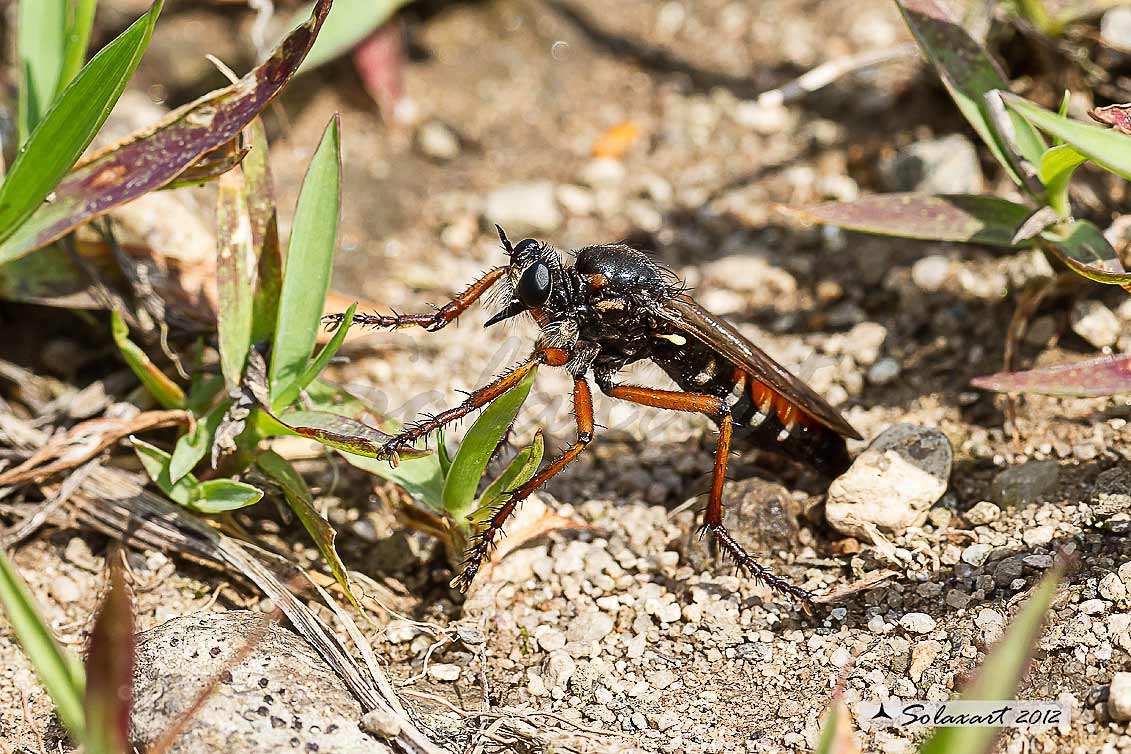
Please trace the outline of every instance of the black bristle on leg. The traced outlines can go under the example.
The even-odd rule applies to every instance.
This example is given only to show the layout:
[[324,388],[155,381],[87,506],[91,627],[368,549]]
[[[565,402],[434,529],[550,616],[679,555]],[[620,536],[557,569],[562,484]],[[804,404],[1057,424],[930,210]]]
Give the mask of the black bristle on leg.
[[737,569],[749,574],[777,592],[789,595],[802,601],[808,613],[814,597],[812,593],[775,574],[771,570],[760,564],[739,544],[735,541],[726,528],[721,525],[702,527],[702,534],[710,534],[726,554],[733,560]]

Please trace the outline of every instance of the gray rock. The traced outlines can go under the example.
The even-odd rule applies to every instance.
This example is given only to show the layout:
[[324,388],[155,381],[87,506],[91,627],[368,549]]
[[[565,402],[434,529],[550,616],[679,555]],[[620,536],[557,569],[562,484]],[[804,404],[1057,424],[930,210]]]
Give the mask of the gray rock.
[[1015,506],[1043,500],[1055,487],[1059,473],[1059,466],[1055,461],[1045,460],[1041,461],[1030,461],[1021,465],[1008,468],[997,474],[991,484],[991,499],[1000,506]]
[[946,492],[953,456],[951,445],[945,435],[937,430],[906,424],[898,424],[884,431],[853,463],[849,470],[830,485],[826,507],[826,516],[830,524],[839,531],[852,536],[867,537],[867,524],[900,533],[910,526],[919,526],[926,520],[927,510]]
[[1109,688],[1107,707],[1109,714],[1114,720],[1122,722],[1131,721],[1131,672],[1121,672],[1114,673]]
[[593,610],[588,610],[580,613],[570,624],[566,631],[567,639],[571,642],[576,642],[586,644],[601,640],[613,630],[615,624],[613,619],[607,614]]
[[[724,510],[724,524],[736,539],[754,550],[765,552],[792,549],[798,545],[800,505],[783,485],[752,477],[728,485],[727,505]],[[697,571],[713,570],[718,567],[710,548],[703,546],[693,532],[687,543],[685,554],[688,564]]]
[[903,149],[892,158],[880,161],[880,176],[887,189],[893,191],[918,191],[930,193],[982,193],[984,183],[976,148],[970,140],[958,133],[938,138],[914,143]]
[[1114,345],[1118,339],[1122,329],[1121,323],[1117,316],[1108,308],[1100,302],[1092,300],[1084,300],[1076,303],[1073,307],[1071,314],[1071,326],[1073,331],[1093,346],[1101,349]]
[[1106,11],[1101,18],[1100,29],[1100,35],[1106,45],[1122,50],[1131,50],[1131,7],[1125,6],[1118,6]]
[[1126,513],[1131,510],[1131,469],[1123,467],[1115,467],[1099,474],[1093,486],[1090,501],[1093,513],[1097,519],[1103,521],[1121,513]]
[[983,565],[987,559],[992,549],[991,545],[983,543],[977,543],[969,546],[963,550],[961,557],[962,561],[976,567]]
[[[265,629],[266,616],[249,611],[230,611],[222,613],[203,613],[176,618],[139,635],[134,682],[133,746],[145,751],[183,715],[218,673],[222,679],[170,748],[170,754],[221,751],[231,754],[263,754],[287,751],[331,751],[352,754],[384,754],[392,749],[359,729],[363,709],[336,674],[301,637],[275,624]],[[237,655],[259,631],[264,631],[247,658],[237,661]]]
[[526,183],[514,183],[503,186],[490,193],[486,199],[483,213],[487,222],[498,224],[508,231],[508,235],[515,237],[530,232],[549,232],[558,228],[562,221],[562,216],[555,199],[554,185],[546,180]]
[[916,612],[905,614],[899,621],[900,625],[908,632],[918,634],[927,634],[934,630],[936,626],[936,622],[931,616],[924,613]]

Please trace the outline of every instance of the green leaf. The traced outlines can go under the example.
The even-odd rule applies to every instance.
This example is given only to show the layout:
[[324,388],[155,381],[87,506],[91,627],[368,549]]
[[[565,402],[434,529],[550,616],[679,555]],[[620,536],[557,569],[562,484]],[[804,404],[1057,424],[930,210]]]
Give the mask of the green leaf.
[[1071,217],[1071,209],[1069,197],[1069,187],[1072,176],[1076,168],[1088,158],[1070,145],[1063,144],[1051,148],[1042,155],[1039,166],[1039,176],[1046,189],[1046,198],[1049,204],[1062,218]]
[[315,507],[311,492],[302,477],[291,464],[273,451],[268,450],[259,455],[256,462],[258,467],[281,486],[285,499],[318,548],[334,577],[351,603],[360,611],[360,606],[353,592],[349,574],[335,547],[336,531]]
[[243,132],[244,144],[250,149],[241,166],[243,178],[244,200],[250,222],[257,263],[256,282],[253,302],[252,331],[252,342],[268,341],[274,336],[284,263],[277,225],[277,213],[268,158],[268,142],[262,119],[258,117],[250,122]]
[[1107,170],[1131,181],[1131,136],[1098,125],[1070,119],[1056,114],[1013,94],[1003,93],[1002,98],[1008,108],[1020,115],[1039,129],[1059,138]]
[[849,202],[832,202],[789,211],[804,221],[829,224],[867,233],[931,240],[986,244],[1013,248],[1013,235],[1033,211],[1024,205],[991,196],[973,195],[931,195],[911,193],[897,193],[864,196]]
[[1041,237],[1058,257],[1077,273],[1094,281],[1112,285],[1131,286],[1131,275],[1125,271],[1118,255],[1099,229],[1093,224],[1087,221],[1076,221],[1068,225],[1063,224],[1040,234]]
[[[1038,585],[1002,640],[990,653],[971,684],[961,695],[961,699],[982,700],[1003,700],[1016,698],[1017,690],[1027,668],[1033,651],[1040,637],[1044,620],[1061,575],[1062,569],[1058,566]],[[989,754],[1000,732],[1000,727],[944,727],[936,729],[920,750],[920,754]]]
[[442,473],[445,477],[449,472],[451,465],[451,458],[447,443],[447,438],[443,427],[437,431],[437,448],[436,453]]
[[531,479],[536,472],[544,456],[545,445],[542,431],[538,430],[531,445],[519,452],[500,476],[493,481],[479,498],[475,512],[468,517],[470,522],[477,527],[484,523],[498,505],[502,503],[507,495]]
[[165,408],[179,408],[185,405],[185,395],[182,389],[162,372],[157,367],[141,349],[128,338],[128,328],[119,312],[115,311],[112,314],[112,336],[125,361],[155,400]]
[[20,78],[18,109],[18,137],[21,145],[42,119],[53,101],[58,89],[65,56],[67,0],[19,0],[15,28]]
[[[898,5],[905,21],[929,62],[933,65],[958,108],[1014,182],[1024,188],[1026,184],[1009,147],[999,140],[986,94],[995,90],[1008,90],[1008,85],[997,64],[985,49],[961,26],[960,21],[941,0],[897,0]],[[1024,119],[1011,117],[1014,140],[1019,151],[1028,160],[1036,165],[1045,148],[1043,141]]]
[[181,436],[174,447],[170,462],[170,480],[175,483],[191,471],[205,456],[212,445],[216,431],[231,404],[231,400],[224,400],[198,419],[193,430]]
[[[383,445],[391,436],[355,419],[335,413],[316,411],[295,411],[273,418],[291,433],[310,438],[345,452],[388,461]],[[427,455],[430,451],[409,449],[399,452],[400,460],[409,460]]]
[[96,10],[97,0],[69,0],[65,32],[66,36],[63,63],[59,78],[58,87],[59,94],[67,86],[80,71],[85,61]]
[[315,343],[325,299],[329,286],[333,255],[335,251],[340,213],[340,119],[336,114],[331,120],[311,161],[298,198],[287,256],[270,364],[269,381],[272,407],[277,411],[286,405],[277,400],[286,394],[303,374]]
[[[384,23],[400,8],[412,0],[337,0],[316,43],[299,71],[307,72],[348,52]],[[309,4],[297,10],[295,18],[300,18],[309,14],[310,8]]]
[[478,485],[490,460],[503,437],[514,421],[531,388],[537,372],[536,367],[514,387],[499,397],[485,409],[466,435],[456,454],[445,480],[442,497],[444,510],[457,522],[462,522],[475,509],[474,502]]
[[252,321],[256,271],[256,252],[246,200],[245,185],[242,169],[237,167],[219,177],[217,184],[216,222],[217,228],[217,270],[218,320],[217,324],[221,370],[229,387],[234,387],[240,383],[248,352],[252,343]]
[[0,600],[16,638],[35,669],[36,673],[55,705],[60,719],[76,743],[81,743],[85,736],[85,717],[83,712],[84,678],[82,669],[76,659],[65,652],[56,640],[34,601],[28,589],[4,551],[0,548]]
[[334,333],[330,341],[324,346],[315,359],[310,362],[299,379],[293,383],[278,396],[277,405],[284,407],[291,404],[299,395],[301,391],[313,382],[322,372],[341,346],[352,323],[352,318],[357,306],[356,302],[349,307],[344,315],[344,320]]
[[147,46],[164,0],[156,0],[150,11],[95,55],[66,88],[44,116],[21,148],[0,188],[0,240],[8,238],[43,202],[59,181],[74,164],[99,131],[136,68]]
[[171,455],[160,449],[135,437],[131,437],[131,443],[143,467],[152,481],[173,501],[188,507],[192,499],[193,489],[199,482],[192,474],[186,474],[175,482],[171,479],[170,472]]
[[128,754],[130,750],[130,725],[135,657],[133,604],[123,573],[122,558],[115,556],[110,559],[110,587],[98,610],[90,638],[86,666],[86,685],[84,697],[86,728],[83,744],[84,754]]
[[216,479],[197,483],[191,490],[187,507],[204,514],[216,514],[239,509],[255,504],[263,497],[263,491],[249,484],[229,479]]

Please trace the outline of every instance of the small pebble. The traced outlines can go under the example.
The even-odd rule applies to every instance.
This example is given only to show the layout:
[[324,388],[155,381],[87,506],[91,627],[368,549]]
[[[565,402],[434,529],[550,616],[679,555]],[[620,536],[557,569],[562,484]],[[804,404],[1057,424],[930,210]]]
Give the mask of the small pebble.
[[988,524],[998,519],[1001,514],[1001,509],[993,503],[988,501],[981,501],[963,514],[963,516],[971,525],[979,526]]
[[438,121],[430,121],[421,126],[417,134],[417,142],[422,153],[429,157],[440,160],[450,160],[458,156],[460,151],[459,141],[453,132],[445,125]]
[[930,633],[936,626],[936,621],[930,616],[924,613],[913,612],[905,614],[899,621],[901,626],[907,631],[911,633],[922,634]]
[[993,548],[989,544],[978,543],[969,546],[963,550],[961,557],[962,561],[974,566],[978,567],[984,564]]
[[912,282],[919,288],[927,292],[934,292],[941,289],[950,273],[951,261],[946,257],[939,255],[930,255],[918,260],[913,264],[911,271]]
[[1084,300],[1076,303],[1073,307],[1070,318],[1072,330],[1091,345],[1097,348],[1106,348],[1115,344],[1122,330],[1122,326],[1117,316],[1101,302],[1093,300]]
[[867,373],[867,378],[869,382],[875,385],[885,385],[894,381],[901,374],[901,367],[898,361],[890,357],[885,357],[876,361],[869,369]]
[[1107,706],[1110,716],[1115,720],[1121,722],[1131,721],[1131,672],[1120,671],[1113,674],[1109,689]]
[[1122,600],[1127,596],[1127,590],[1125,585],[1117,573],[1108,573],[1099,581],[1098,590],[1100,594],[1104,599],[1115,602]]
[[1008,468],[998,473],[993,480],[991,486],[991,499],[1000,506],[1017,506],[1043,500],[1051,493],[1057,482],[1059,474],[1059,466],[1054,460],[1028,461],[1021,465]]
[[1104,613],[1107,607],[1104,601],[1100,599],[1091,599],[1080,603],[1078,607],[1079,611],[1086,615],[1099,615]]
[[428,669],[427,673],[429,677],[437,681],[446,682],[455,682],[459,677],[461,672],[458,665],[446,663],[440,663],[436,664],[431,664]]

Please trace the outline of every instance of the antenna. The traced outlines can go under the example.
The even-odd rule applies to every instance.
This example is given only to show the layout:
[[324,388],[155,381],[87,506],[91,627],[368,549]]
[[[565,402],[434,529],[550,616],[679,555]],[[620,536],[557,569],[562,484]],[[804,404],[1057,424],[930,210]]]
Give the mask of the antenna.
[[513,248],[503,229],[498,224],[494,224],[496,228],[504,249],[509,254],[513,254]]

